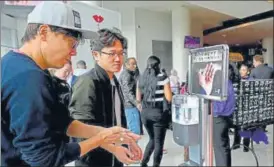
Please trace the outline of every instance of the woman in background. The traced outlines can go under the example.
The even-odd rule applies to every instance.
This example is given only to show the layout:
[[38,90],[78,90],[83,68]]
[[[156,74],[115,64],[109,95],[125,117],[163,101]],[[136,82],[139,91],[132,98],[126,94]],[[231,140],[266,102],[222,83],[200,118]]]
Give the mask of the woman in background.
[[[242,64],[240,67],[239,73],[240,71],[241,80],[246,80],[250,79],[250,75],[249,77],[250,71],[247,64]],[[234,137],[234,142],[232,148],[232,149],[236,149],[240,148],[240,145],[239,145],[241,142],[241,137],[239,133],[239,129],[235,128]],[[248,147],[249,149],[250,142],[250,138],[243,138],[243,143],[244,147],[243,150],[244,152],[248,152],[249,151]]]
[[240,75],[242,80],[248,80],[250,76],[249,77],[250,71],[248,65],[243,63],[240,67],[240,71],[239,69]]
[[149,137],[149,141],[146,147],[141,165],[145,167],[149,161],[151,156],[154,150],[154,156],[153,167],[159,167],[161,162],[163,153],[163,149],[167,127],[168,120],[166,119],[169,112],[165,112],[163,105],[165,99],[170,103],[172,98],[172,93],[170,87],[169,78],[161,73],[160,66],[160,59],[155,56],[150,56],[147,61],[147,66],[144,72],[141,76],[138,84],[137,93],[137,99],[138,107],[141,112],[142,121],[148,133]]

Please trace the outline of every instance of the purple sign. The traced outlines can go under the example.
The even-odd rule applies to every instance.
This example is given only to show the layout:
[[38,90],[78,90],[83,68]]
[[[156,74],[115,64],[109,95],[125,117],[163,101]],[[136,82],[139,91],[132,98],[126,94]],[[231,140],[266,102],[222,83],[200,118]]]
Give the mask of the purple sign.
[[200,38],[198,37],[189,36],[185,36],[184,44],[184,48],[194,49],[196,48],[200,48]]

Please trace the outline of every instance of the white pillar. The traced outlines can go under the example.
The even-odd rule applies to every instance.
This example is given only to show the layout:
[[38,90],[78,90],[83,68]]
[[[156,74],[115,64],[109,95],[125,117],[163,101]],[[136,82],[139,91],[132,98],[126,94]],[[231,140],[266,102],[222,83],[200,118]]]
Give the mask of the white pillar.
[[263,55],[265,63],[268,63],[268,65],[273,66],[274,62],[273,56],[274,58],[273,51],[273,37],[266,37],[268,38],[264,38],[263,41],[262,46],[263,44],[263,48],[267,49],[267,50]]
[[173,69],[177,70],[178,74],[178,78],[179,77],[181,81],[186,81],[186,76],[188,69],[188,49],[184,49],[184,40],[185,36],[190,35],[191,35],[191,24],[190,14],[189,10],[183,7],[180,7],[173,10],[172,11],[172,57]]

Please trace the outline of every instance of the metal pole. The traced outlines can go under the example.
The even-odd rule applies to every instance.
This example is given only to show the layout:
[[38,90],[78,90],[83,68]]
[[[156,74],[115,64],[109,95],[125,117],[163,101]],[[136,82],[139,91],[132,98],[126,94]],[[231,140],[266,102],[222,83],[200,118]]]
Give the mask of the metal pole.
[[213,101],[209,100],[209,109],[210,113],[209,118],[210,120],[209,123],[210,121],[209,126],[209,166],[213,166],[213,111],[212,102]]
[[206,119],[206,124],[207,122],[205,129],[206,132],[205,137],[205,142],[203,142],[207,145],[205,146],[206,150],[204,150],[205,156],[205,162],[202,164],[205,166],[213,166],[213,115],[212,104],[211,100],[208,100],[207,103],[207,113],[208,111],[205,121]]

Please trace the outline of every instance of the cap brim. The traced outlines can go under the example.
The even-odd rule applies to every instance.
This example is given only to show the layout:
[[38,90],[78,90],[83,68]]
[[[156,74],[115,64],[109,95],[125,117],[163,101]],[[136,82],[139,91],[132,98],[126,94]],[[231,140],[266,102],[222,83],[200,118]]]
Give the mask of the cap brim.
[[78,29],[78,31],[82,32],[82,35],[84,39],[89,39],[98,38],[98,36],[99,36],[97,32],[92,31],[88,30]]
[[99,36],[97,32],[90,30],[77,28],[73,27],[74,28],[69,27],[65,27],[61,26],[64,28],[73,30],[78,31],[82,33],[82,37],[85,39],[90,39],[97,38]]
[[35,23],[44,24],[56,26],[67,29],[78,31],[82,33],[82,37],[85,39],[90,39],[97,38],[99,36],[97,32],[90,30],[78,28],[73,27],[69,27],[61,25],[57,25],[49,24],[45,23],[37,22],[28,21],[28,25],[30,23]]

